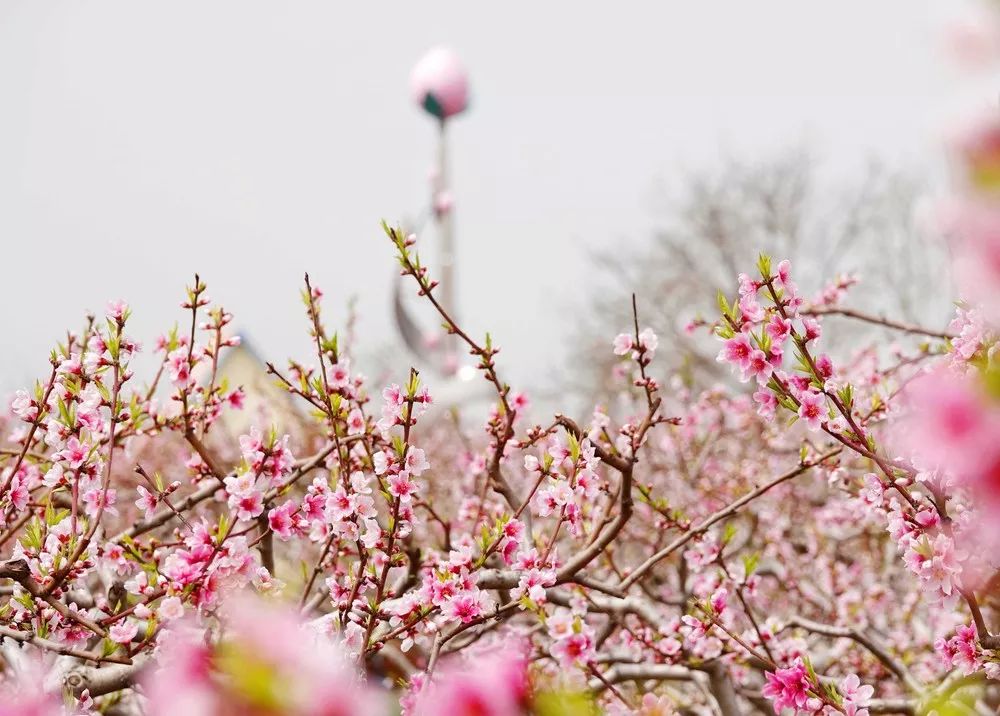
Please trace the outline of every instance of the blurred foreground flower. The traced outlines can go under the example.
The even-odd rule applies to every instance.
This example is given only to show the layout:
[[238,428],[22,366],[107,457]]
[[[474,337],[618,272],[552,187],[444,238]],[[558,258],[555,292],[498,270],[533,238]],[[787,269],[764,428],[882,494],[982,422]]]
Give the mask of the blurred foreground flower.
[[143,681],[150,716],[215,716],[245,714],[304,716],[354,716],[383,713],[382,697],[363,683],[360,675],[344,653],[329,639],[299,619],[295,612],[263,601],[240,597],[226,603],[215,638],[206,639],[204,631],[189,621],[171,627],[169,633],[163,635],[158,654],[159,667],[149,672]]
[[493,651],[450,663],[430,680],[422,676],[414,680],[411,693],[404,703],[404,713],[414,716],[436,716],[440,714],[452,714],[456,716],[518,716],[529,713],[530,696],[526,656],[522,649],[502,648]]

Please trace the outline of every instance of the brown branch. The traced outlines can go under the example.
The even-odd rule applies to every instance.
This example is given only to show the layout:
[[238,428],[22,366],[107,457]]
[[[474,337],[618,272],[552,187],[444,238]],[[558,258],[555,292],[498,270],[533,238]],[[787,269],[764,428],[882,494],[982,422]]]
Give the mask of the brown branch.
[[124,664],[101,668],[82,667],[70,671],[64,679],[64,684],[74,696],[79,697],[86,691],[94,698],[118,691],[133,686],[141,672],[149,662],[145,656],[139,656],[130,664]]
[[80,613],[70,609],[58,599],[53,596],[34,581],[27,563],[24,559],[17,559],[0,564],[0,578],[7,578],[17,582],[34,598],[43,600],[62,616],[83,626],[102,638],[107,637],[107,631],[101,626]]
[[557,584],[571,580],[575,574],[599,555],[617,536],[631,517],[633,507],[632,488],[634,467],[637,462],[637,452],[645,434],[656,422],[661,399],[657,397],[651,402],[645,419],[633,438],[633,456],[627,461],[627,467],[621,471],[620,506],[618,514],[609,526],[603,530],[600,536],[585,549],[567,562],[557,573]]
[[29,643],[41,649],[55,653],[97,663],[107,662],[118,664],[132,664],[131,660],[126,657],[113,655],[106,656],[93,652],[84,651],[42,638],[30,633],[20,631],[6,627],[0,625],[0,636],[9,638],[22,643]]
[[38,407],[38,412],[25,439],[23,447],[7,476],[0,490],[0,498],[6,494],[25,457],[29,453],[33,438],[45,415],[47,403],[55,384],[58,364],[53,359],[52,367],[46,390]]
[[759,487],[716,512],[687,531],[665,547],[650,557],[632,572],[620,585],[623,590],[627,589],[658,563],[718,522],[735,514],[745,505],[782,483],[792,479],[840,453],[844,448],[835,448],[809,462],[802,464]]
[[963,597],[969,606],[977,631],[979,640],[983,647],[989,649],[993,649],[1000,648],[1000,636],[995,636],[991,634],[987,627],[981,610],[978,601],[973,593],[965,591],[960,591]]
[[854,309],[841,307],[832,307],[814,306],[798,311],[802,315],[811,315],[815,316],[830,315],[838,315],[874,324],[912,334],[917,334],[947,340],[955,338],[955,334],[945,331],[936,331],[914,324],[898,321],[882,316],[871,315]]
[[269,520],[265,511],[257,519],[257,523],[260,534],[258,548],[261,558],[261,564],[271,576],[274,576],[275,563],[273,543],[273,534],[269,527]]
[[[220,477],[212,476],[206,480],[206,484],[202,486],[183,500],[170,508],[161,510],[149,518],[136,522],[133,526],[114,537],[111,542],[119,542],[127,538],[133,538],[157,528],[168,522],[179,514],[186,512],[198,504],[211,497],[225,485]],[[323,450],[302,462],[296,470],[284,485],[292,484],[322,463],[334,448],[332,444]],[[265,495],[265,499],[271,499],[276,496],[280,488],[276,486]]]
[[923,691],[924,685],[912,675],[905,665],[890,655],[886,649],[858,630],[853,628],[830,625],[819,623],[800,616],[794,616],[786,623],[790,627],[800,627],[808,631],[830,637],[851,639],[861,645],[877,658],[881,663],[906,684],[908,688],[915,692]]

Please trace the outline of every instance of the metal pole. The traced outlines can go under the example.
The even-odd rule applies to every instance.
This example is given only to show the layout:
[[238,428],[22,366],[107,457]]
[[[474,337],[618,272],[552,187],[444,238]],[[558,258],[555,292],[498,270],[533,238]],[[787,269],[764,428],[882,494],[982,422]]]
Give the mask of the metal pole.
[[[442,118],[439,124],[437,182],[434,203],[434,209],[439,232],[441,252],[441,278],[440,287],[442,304],[452,317],[457,322],[455,295],[455,259],[454,232],[451,199],[448,195],[449,205],[442,211],[438,211],[438,202],[441,197],[449,194],[447,151],[446,120]],[[445,344],[446,356],[450,361],[457,361],[455,336],[447,336]]]

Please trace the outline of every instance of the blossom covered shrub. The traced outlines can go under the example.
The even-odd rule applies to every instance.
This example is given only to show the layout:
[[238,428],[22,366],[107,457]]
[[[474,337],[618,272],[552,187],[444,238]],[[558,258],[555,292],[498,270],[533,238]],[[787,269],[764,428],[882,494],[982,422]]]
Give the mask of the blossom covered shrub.
[[[198,278],[186,293],[189,331],[171,330],[152,345],[160,364],[149,383],[139,384],[129,366],[140,345],[128,332],[130,309],[118,301],[52,352],[49,376],[11,402],[2,457],[3,561],[4,713],[293,714],[417,714],[636,713],[782,711],[813,713],[916,712],[952,703],[993,702],[1000,662],[994,633],[997,538],[990,521],[1000,497],[1000,406],[990,313],[965,304],[947,333],[868,316],[842,306],[850,281],[838,279],[810,302],[798,291],[789,264],[761,256],[755,276],[741,275],[732,300],[720,291],[719,356],[751,390],[691,391],[681,380],[656,378],[657,337],[638,320],[608,346],[620,359],[621,397],[580,422],[563,415],[534,424],[528,399],[503,382],[491,339],[473,340],[440,305],[410,237],[387,227],[403,271],[473,355],[496,397],[480,429],[445,420],[417,371],[382,389],[371,389],[323,322],[320,290],[307,283],[302,297],[315,355],[268,371],[307,408],[313,425],[289,436],[262,425],[232,436],[219,418],[242,407],[243,391],[218,379],[219,358],[238,341]],[[923,344],[886,354],[864,346],[843,363],[829,357],[822,317],[836,311],[926,336]]]
[[[302,296],[312,355],[267,369],[306,417],[281,431],[254,413],[247,430],[234,432],[225,417],[244,408],[245,392],[220,376],[220,360],[240,341],[198,277],[186,291],[182,324],[144,348],[130,332],[130,308],[118,301],[57,345],[35,390],[17,392],[0,427],[1,714],[288,714],[318,716],[365,714],[459,715],[744,713],[867,714],[990,711],[1000,703],[1000,370],[996,337],[1000,315],[1000,117],[991,117],[957,147],[961,190],[941,214],[964,295],[946,331],[873,315],[846,304],[853,277],[834,277],[811,298],[797,287],[791,264],[765,257],[718,294],[719,319],[699,324],[718,338],[718,358],[743,385],[698,389],[658,370],[657,355],[665,350],[633,302],[633,323],[607,344],[617,363],[618,395],[581,420],[560,413],[539,422],[527,396],[505,383],[493,339],[472,337],[448,315],[411,236],[386,226],[402,272],[476,363],[493,396],[484,413],[453,420],[415,369],[386,386],[369,384],[322,315],[322,292],[307,279]],[[905,338],[893,346],[841,344],[824,318],[830,314],[876,324]],[[135,377],[131,361],[142,349],[159,359],[151,376]]]

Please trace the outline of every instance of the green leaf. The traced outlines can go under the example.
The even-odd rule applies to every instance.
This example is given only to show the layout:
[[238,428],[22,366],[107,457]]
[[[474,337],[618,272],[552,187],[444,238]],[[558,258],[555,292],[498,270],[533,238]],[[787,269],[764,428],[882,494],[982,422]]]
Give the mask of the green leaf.
[[765,280],[771,278],[771,257],[765,253],[761,253],[758,257],[757,266],[761,275]]
[[720,325],[715,328],[716,335],[723,339],[727,340],[733,338],[735,334],[734,330],[728,325]]
[[725,295],[720,288],[717,293],[717,302],[721,313],[724,317],[729,315],[730,311],[729,305]]
[[273,666],[264,659],[256,655],[242,645],[224,643],[219,646],[214,663],[225,676],[229,687],[239,696],[241,701],[263,711],[284,712],[282,697],[289,694],[286,683],[280,679]]
[[936,687],[929,690],[921,697],[915,710],[918,716],[928,716],[932,714],[939,716],[966,716],[971,713],[976,713],[972,706],[982,697],[983,687],[979,684],[973,684],[953,690]]
[[580,444],[576,437],[571,433],[566,432],[569,444],[570,454],[571,458],[574,463],[579,459],[580,453]]
[[818,684],[819,680],[809,657],[806,654],[803,658],[808,674],[812,683],[814,684]]
[[592,697],[587,693],[568,691],[544,691],[536,695],[534,705],[534,713],[538,716],[599,716],[600,712]]
[[729,543],[736,534],[736,525],[732,522],[728,522],[725,527],[722,535],[721,540],[724,545]]
[[36,516],[31,521],[26,529],[24,534],[21,539],[23,545],[34,551],[40,551],[42,546],[42,524],[40,519]]

